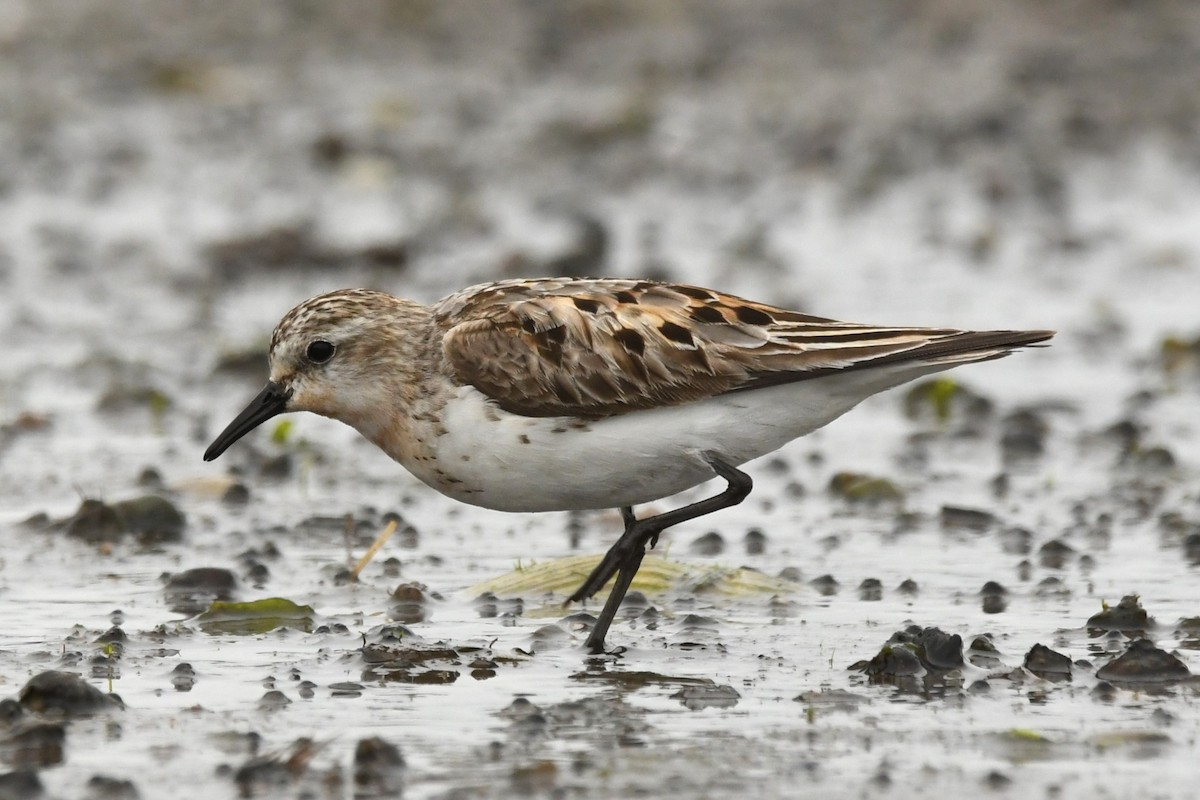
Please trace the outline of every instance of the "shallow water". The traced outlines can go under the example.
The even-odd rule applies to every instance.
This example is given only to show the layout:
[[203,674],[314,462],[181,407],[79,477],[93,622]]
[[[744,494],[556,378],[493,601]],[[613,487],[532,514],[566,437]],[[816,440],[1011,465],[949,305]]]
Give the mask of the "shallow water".
[[[0,77],[3,249],[0,327],[10,345],[0,365],[0,527],[7,540],[0,577],[0,675],[9,696],[44,669],[75,671],[122,698],[126,709],[68,723],[62,763],[37,764],[0,747],[8,769],[35,767],[49,797],[84,797],[95,774],[131,780],[142,796],[221,797],[252,791],[236,774],[258,754],[289,758],[301,736],[317,745],[262,796],[352,796],[355,745],[376,735],[403,751],[405,797],[814,795],[833,798],[986,791],[997,796],[1188,797],[1193,790],[1200,718],[1194,681],[1104,689],[1095,671],[1126,648],[1124,636],[1091,636],[1087,618],[1133,593],[1159,624],[1147,634],[1196,672],[1196,637],[1176,624],[1200,613],[1186,537],[1200,524],[1197,348],[1200,271],[1195,144],[1156,92],[1185,92],[1191,26],[1160,12],[1098,18],[1081,41],[1056,6],[1032,23],[981,4],[879,24],[822,6],[763,4],[761,19],[715,2],[688,13],[671,4],[593,6],[593,17],[515,5],[482,19],[466,4],[406,12],[364,5],[342,17],[264,2],[178,20],[157,5],[9,3],[1,36],[15,68]],[[842,318],[903,324],[1058,328],[1054,345],[951,374],[993,405],[989,413],[905,416],[903,389],[869,400],[842,420],[751,466],[756,491],[743,506],[669,531],[658,548],[673,562],[801,573],[794,591],[780,596],[671,591],[649,597],[659,619],[621,617],[608,638],[618,657],[590,660],[560,598],[528,594],[518,617],[480,617],[471,587],[531,562],[604,551],[620,527],[616,513],[509,515],[469,508],[433,494],[345,427],[300,416],[281,445],[266,428],[211,465],[199,460],[206,443],[261,385],[266,337],[282,312],[304,297],[344,285],[371,285],[426,300],[482,279],[561,270],[572,264],[597,274],[670,276]],[[315,608],[315,633],[222,634],[170,609],[162,575],[206,565],[238,574],[237,600],[281,596]],[[188,518],[182,542],[91,544],[23,522],[36,513],[68,518],[84,496],[115,502],[151,492],[167,495]],[[895,631],[912,623],[994,641],[999,661],[920,681],[875,685],[849,665],[872,658]],[[369,668],[361,649],[388,623],[389,593],[403,580],[439,595],[410,629],[417,649],[459,652],[409,669]],[[903,499],[874,506],[841,499],[827,487],[841,471],[890,479]],[[417,530],[393,539],[356,585],[339,580],[392,510]],[[1025,408],[1047,427],[1039,456],[1004,447],[1005,417]],[[1049,682],[1021,668],[1038,642],[1076,661],[1070,681]],[[947,505],[994,515],[980,530],[944,522]],[[598,221],[609,246],[589,255],[574,214]],[[990,580],[1009,590],[1003,613],[985,613],[979,591]],[[116,623],[130,638],[108,662],[97,638]],[[723,553],[699,556],[690,545],[711,530],[723,536]],[[290,454],[289,477],[263,475],[263,458]],[[747,554],[742,538],[753,528],[765,534],[765,552]],[[1053,540],[1071,547],[1057,568],[1040,549]],[[233,471],[249,502],[221,502]],[[196,672],[189,691],[173,684],[181,662]],[[826,574],[841,585],[827,597],[808,582]],[[1122,90],[1122,104],[1108,104],[1096,77]],[[279,709],[259,705],[273,688],[292,702]],[[880,581],[880,600],[861,599],[864,579]],[[1169,370],[1161,353],[1169,336],[1181,340]],[[222,359],[249,354],[249,367],[219,369]],[[342,517],[363,520],[347,545]],[[165,488],[139,481],[151,466]],[[702,497],[708,486],[655,507]]]

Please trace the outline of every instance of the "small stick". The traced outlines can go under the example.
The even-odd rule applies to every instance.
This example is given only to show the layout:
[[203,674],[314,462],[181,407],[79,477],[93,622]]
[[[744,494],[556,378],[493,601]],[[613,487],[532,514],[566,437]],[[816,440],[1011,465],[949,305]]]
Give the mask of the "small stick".
[[357,563],[351,571],[351,579],[357,581],[361,572],[394,533],[397,529],[397,521],[392,519],[375,540],[364,555]]

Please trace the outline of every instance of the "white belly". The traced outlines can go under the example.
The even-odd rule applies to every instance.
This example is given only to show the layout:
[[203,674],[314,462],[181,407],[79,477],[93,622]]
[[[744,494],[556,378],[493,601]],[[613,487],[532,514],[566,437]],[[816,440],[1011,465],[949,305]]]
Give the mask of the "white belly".
[[523,512],[612,508],[649,502],[688,489],[713,477],[713,471],[700,455],[711,450],[735,466],[766,454],[836,418],[869,395],[938,368],[909,366],[902,370],[866,370],[722,396],[673,407],[645,410],[593,421],[518,416],[493,408],[482,394],[470,387],[461,388],[445,408],[442,433],[433,443],[437,475],[414,469],[418,477],[446,494],[464,502],[498,510]]

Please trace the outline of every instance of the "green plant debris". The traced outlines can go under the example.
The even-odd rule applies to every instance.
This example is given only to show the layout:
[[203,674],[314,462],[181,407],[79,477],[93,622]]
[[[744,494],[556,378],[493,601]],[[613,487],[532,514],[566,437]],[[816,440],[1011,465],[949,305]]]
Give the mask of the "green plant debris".
[[294,428],[294,422],[289,419],[285,419],[278,422],[272,429],[270,439],[274,443],[285,447],[289,442]]
[[915,415],[916,408],[922,405],[932,407],[934,418],[940,423],[946,423],[951,417],[951,404],[959,389],[957,382],[949,377],[939,377],[920,384],[910,392],[906,404],[911,411],[910,416]]
[[850,472],[839,472],[832,477],[829,484],[830,492],[850,502],[872,505],[876,504],[902,502],[904,498],[902,490],[891,481],[885,478]]
[[312,631],[315,613],[311,606],[297,604],[288,599],[275,597],[245,602],[214,601],[210,607],[196,619],[205,632],[239,635],[249,635],[265,633],[278,628],[286,627],[308,632]]

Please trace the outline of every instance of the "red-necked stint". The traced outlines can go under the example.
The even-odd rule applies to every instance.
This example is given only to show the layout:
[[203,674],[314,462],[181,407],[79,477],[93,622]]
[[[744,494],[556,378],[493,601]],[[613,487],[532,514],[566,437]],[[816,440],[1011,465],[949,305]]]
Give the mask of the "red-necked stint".
[[[869,396],[927,374],[970,362],[994,359],[1053,336],[1053,331],[967,331],[944,328],[882,327],[829,320],[690,285],[630,280],[531,279],[483,283],[428,306],[364,288],[341,290],[306,300],[284,316],[270,339],[268,384],[213,442],[203,457],[212,461],[253,427],[282,412],[312,411],[352,426],[425,483],[452,498],[486,508],[517,512],[620,508],[626,530],[569,600],[588,599],[616,575],[617,580],[586,642],[592,652],[603,652],[606,633],[646,551],[666,528],[742,502],[753,488],[751,478],[738,467],[830,422]],[[728,482],[724,492],[677,509],[638,520],[631,507],[683,491],[718,476]]]

